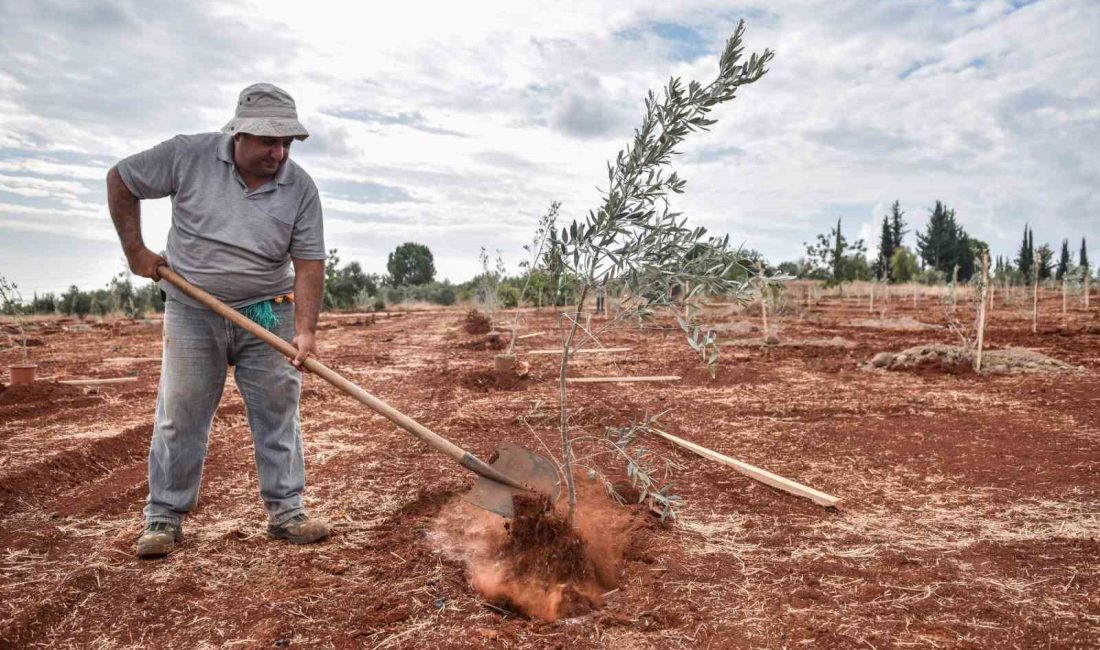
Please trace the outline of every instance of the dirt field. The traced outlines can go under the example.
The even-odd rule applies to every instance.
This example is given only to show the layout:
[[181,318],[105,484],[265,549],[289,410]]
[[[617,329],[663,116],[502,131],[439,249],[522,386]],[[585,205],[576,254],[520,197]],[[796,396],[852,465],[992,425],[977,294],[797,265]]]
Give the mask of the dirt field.
[[[131,554],[146,490],[146,458],[160,364],[104,362],[104,358],[160,356],[158,323],[35,329],[33,355],[45,378],[139,376],[139,382],[88,388],[48,385],[0,392],[0,647],[428,647],[683,648],[1098,647],[1100,620],[1100,304],[1062,316],[1060,297],[1045,299],[1039,334],[1030,333],[1030,313],[998,302],[985,340],[992,348],[1026,347],[1081,368],[1073,372],[986,376],[927,368],[905,373],[867,369],[874,354],[929,343],[957,343],[937,298],[894,298],[872,316],[865,298],[830,296],[775,316],[779,345],[760,347],[755,316],[724,307],[712,311],[727,343],[717,378],[711,381],[676,330],[621,328],[602,340],[631,352],[578,357],[574,375],[683,375],[673,384],[573,385],[574,427],[593,435],[662,410],[667,431],[843,498],[842,509],[830,510],[770,488],[654,438],[639,442],[680,465],[671,479],[684,499],[678,522],[666,527],[635,506],[618,584],[597,611],[551,623],[518,615],[473,590],[462,562],[436,546],[429,531],[473,478],[315,377],[306,377],[302,406],[311,510],[334,520],[335,534],[319,546],[295,547],[266,538],[243,403],[230,380],[213,426],[199,509],[185,521],[186,542],[168,559],[142,562]],[[464,329],[463,311],[378,319],[324,319],[323,360],[374,393],[484,458],[504,439],[541,450],[539,436],[553,447],[557,395],[555,357],[519,355],[532,367],[529,379],[498,385],[485,379],[494,355]],[[527,314],[524,331],[555,330],[552,313]],[[554,333],[523,340],[521,350],[561,345]],[[624,468],[609,460],[600,465],[618,481]],[[0,349],[3,367],[17,359],[16,350]]]

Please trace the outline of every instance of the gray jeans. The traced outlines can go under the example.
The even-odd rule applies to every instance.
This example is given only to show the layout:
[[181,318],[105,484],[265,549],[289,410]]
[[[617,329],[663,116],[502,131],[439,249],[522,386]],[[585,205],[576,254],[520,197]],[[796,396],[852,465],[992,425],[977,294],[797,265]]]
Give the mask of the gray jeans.
[[[149,493],[144,511],[146,522],[167,522],[179,525],[184,515],[196,507],[211,423],[223,391],[229,364],[235,367],[234,378],[244,400],[253,443],[260,492],[271,524],[280,524],[303,511],[301,493],[304,489],[305,473],[298,406],[301,386],[301,374],[277,351],[243,329],[211,311],[169,299],[165,307],[162,367],[156,409],[156,418],[149,455]],[[288,341],[294,336],[294,304],[286,302],[273,306],[281,321],[274,332]]]

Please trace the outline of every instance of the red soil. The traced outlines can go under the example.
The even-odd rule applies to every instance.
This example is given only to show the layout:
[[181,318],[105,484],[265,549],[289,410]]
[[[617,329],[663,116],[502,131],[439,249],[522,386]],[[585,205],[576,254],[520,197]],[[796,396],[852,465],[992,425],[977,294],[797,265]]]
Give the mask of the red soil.
[[50,381],[39,381],[33,383],[0,387],[0,407],[7,406],[33,404],[47,406],[51,402],[83,396],[84,392],[81,388],[67,384],[62,384]]
[[478,392],[487,393],[497,391],[519,391],[526,390],[527,384],[526,379],[519,377],[513,372],[498,372],[494,370],[474,370],[463,375],[462,382],[466,388]]
[[[575,435],[600,438],[605,430],[664,410],[663,429],[845,499],[841,510],[833,512],[752,481],[730,469],[643,435],[635,444],[673,463],[669,480],[684,499],[677,521],[666,527],[634,508],[614,505],[593,482],[598,508],[579,511],[575,529],[595,574],[600,607],[560,610],[557,622],[523,616],[484,595],[468,560],[478,547],[490,558],[509,541],[500,518],[454,505],[471,476],[315,377],[306,375],[301,412],[309,478],[306,500],[312,511],[334,520],[334,537],[319,545],[298,548],[265,537],[246,416],[231,380],[212,428],[199,507],[185,522],[186,542],[167,560],[140,563],[131,554],[145,492],[145,466],[158,370],[155,365],[120,369],[102,363],[103,356],[157,356],[161,339],[155,326],[128,324],[119,330],[35,331],[41,377],[140,375],[138,383],[104,386],[33,402],[0,396],[0,647],[55,646],[292,647],[871,647],[1088,647],[1095,644],[1100,544],[1100,409],[1096,400],[1100,365],[1100,300],[1089,314],[1076,306],[1063,318],[1059,296],[1045,298],[1038,334],[1030,333],[1030,314],[1005,303],[1000,292],[985,339],[992,348],[1028,347],[1086,370],[1077,373],[989,376],[864,371],[874,354],[929,343],[956,344],[932,295],[913,308],[908,297],[887,301],[887,318],[916,318],[932,329],[891,330],[851,324],[869,317],[866,298],[823,296],[811,310],[774,319],[782,346],[726,345],[716,380],[702,372],[678,330],[620,328],[600,337],[605,345],[634,348],[624,355],[579,355],[572,366],[577,375],[683,374],[678,384],[570,387],[570,425]],[[493,353],[454,346],[467,337],[463,311],[380,320],[372,327],[342,327],[319,336],[323,360],[383,399],[483,458],[502,440],[556,451],[557,382],[527,382],[525,391],[478,391],[462,386],[466,374],[492,368]],[[602,442],[579,442],[576,454],[614,482],[624,482],[623,465]],[[536,376],[556,377],[556,359],[525,354],[517,350]],[[548,311],[524,313],[527,331],[556,330],[555,316]],[[797,347],[791,342],[838,338],[854,342],[854,347]],[[715,309],[714,322],[751,323],[752,318]],[[0,350],[0,368],[19,359],[20,350]],[[439,520],[448,520],[456,537],[442,536]]]

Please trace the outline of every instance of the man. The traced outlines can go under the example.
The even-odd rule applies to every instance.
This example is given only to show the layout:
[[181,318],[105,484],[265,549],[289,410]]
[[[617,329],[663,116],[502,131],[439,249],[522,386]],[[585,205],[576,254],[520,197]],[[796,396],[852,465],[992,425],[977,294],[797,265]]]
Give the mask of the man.
[[[166,298],[162,367],[149,460],[149,492],[144,512],[146,525],[135,546],[141,558],[166,556],[182,538],[182,519],[196,506],[211,422],[223,390],[229,364],[246,406],[261,494],[267,511],[269,535],[301,544],[321,540],[329,534],[328,522],[309,517],[302,504],[305,474],[298,410],[301,362],[316,352],[315,332],[323,288],[325,250],[318,192],[310,176],[288,157],[291,143],[309,136],[298,120],[292,96],[274,85],[260,82],[242,90],[234,118],[218,133],[180,135],[121,161],[106,175],[109,210],[132,272],[159,281],[158,266],[168,264],[183,277],[293,343],[298,352],[291,362],[247,331],[202,306],[163,280],[160,287]],[[140,200],[172,196],[172,219],[165,258],[144,246],[140,224]]]

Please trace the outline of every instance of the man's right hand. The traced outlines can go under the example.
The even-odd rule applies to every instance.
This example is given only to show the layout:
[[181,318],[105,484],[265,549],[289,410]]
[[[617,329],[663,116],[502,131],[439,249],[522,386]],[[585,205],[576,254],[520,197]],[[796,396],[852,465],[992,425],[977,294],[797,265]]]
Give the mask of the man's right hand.
[[149,278],[155,280],[160,280],[160,276],[157,272],[157,268],[161,265],[167,265],[167,259],[147,248],[143,248],[132,255],[128,255],[127,258],[131,271],[138,276]]

